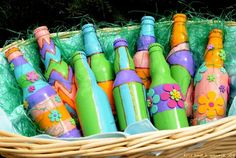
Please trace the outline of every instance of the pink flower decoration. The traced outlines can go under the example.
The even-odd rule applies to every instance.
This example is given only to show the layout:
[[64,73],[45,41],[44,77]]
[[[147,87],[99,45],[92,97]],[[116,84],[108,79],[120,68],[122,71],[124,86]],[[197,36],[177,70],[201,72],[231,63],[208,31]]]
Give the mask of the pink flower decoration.
[[178,85],[174,84],[175,85],[167,84],[163,86],[163,88],[164,92],[160,95],[161,99],[161,100],[166,101],[168,100],[167,104],[170,108],[174,108],[178,105],[180,108],[184,108],[184,97],[182,93],[180,91],[180,87]]
[[210,50],[214,49],[214,46],[211,44],[210,43],[207,47],[208,50]]
[[32,81],[30,82],[34,82],[37,81],[39,77],[38,74],[33,71],[28,73],[27,74],[27,80]]
[[28,89],[28,91],[32,93],[35,89],[35,86],[30,86]]

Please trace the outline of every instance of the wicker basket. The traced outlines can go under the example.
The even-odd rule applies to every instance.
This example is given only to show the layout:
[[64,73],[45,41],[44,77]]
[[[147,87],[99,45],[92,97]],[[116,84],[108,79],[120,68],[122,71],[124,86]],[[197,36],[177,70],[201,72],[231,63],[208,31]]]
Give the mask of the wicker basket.
[[[165,130],[133,135],[122,138],[107,138],[91,139],[75,141],[52,140],[46,139],[32,138],[0,131],[0,154],[5,157],[36,157],[40,158],[61,157],[74,157],[78,156],[85,157],[127,156],[130,157],[152,157],[156,156],[161,157],[169,157],[173,158],[186,157],[236,157],[236,116],[232,116],[208,124],[195,126],[174,130]],[[28,44],[36,41],[32,39],[30,40],[22,41],[17,41],[3,48],[3,51],[15,45],[23,47]],[[80,31],[74,31],[72,32],[64,32],[57,34],[61,39],[65,39],[80,33]],[[115,29],[102,29],[102,31],[107,32],[112,31],[118,33],[121,28]],[[229,27],[235,27],[236,23],[230,22],[224,24]],[[131,26],[127,29],[137,29],[138,26]],[[210,23],[212,22],[206,21],[204,23]],[[52,34],[52,36],[56,36],[56,34]]]

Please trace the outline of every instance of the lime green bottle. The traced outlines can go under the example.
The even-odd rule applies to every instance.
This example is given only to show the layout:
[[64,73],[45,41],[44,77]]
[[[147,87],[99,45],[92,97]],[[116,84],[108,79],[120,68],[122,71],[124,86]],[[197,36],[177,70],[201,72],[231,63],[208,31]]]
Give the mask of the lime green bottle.
[[87,136],[100,133],[104,133],[113,132],[117,131],[116,125],[112,113],[107,96],[106,95],[102,88],[98,86],[95,76],[89,66],[87,62],[87,60],[86,56],[84,52],[79,51],[77,52],[76,52],[72,59],[72,60],[74,67],[75,72],[76,82],[77,83],[79,88],[76,95],[76,103],[77,111],[80,122],[84,136]]
[[175,129],[189,126],[188,123],[186,113],[184,107],[184,97],[180,89],[180,87],[176,82],[171,76],[170,68],[165,59],[163,55],[163,48],[159,43],[154,43],[149,46],[150,64],[150,73],[152,80],[149,90],[147,94],[150,107],[150,113],[153,118],[154,124],[155,127],[161,130],[168,129]]

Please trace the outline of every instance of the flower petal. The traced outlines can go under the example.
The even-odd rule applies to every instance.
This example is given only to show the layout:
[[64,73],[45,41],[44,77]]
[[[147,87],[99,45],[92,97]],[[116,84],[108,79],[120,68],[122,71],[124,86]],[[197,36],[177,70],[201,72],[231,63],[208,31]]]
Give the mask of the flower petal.
[[175,108],[177,104],[176,101],[172,100],[169,100],[167,104],[170,108]]
[[216,111],[212,108],[210,108],[209,110],[208,108],[207,117],[211,119],[215,117],[216,115]]
[[154,89],[151,88],[151,90],[150,88],[147,94],[148,97],[152,97],[153,96],[155,92]]
[[153,98],[152,102],[155,104],[157,104],[160,100],[160,96],[158,95],[154,95]]
[[158,112],[158,106],[157,105],[153,105],[151,108],[151,114],[153,115]]
[[164,91],[161,95],[161,100],[166,101],[164,100],[168,100],[170,96],[169,93],[165,92]]
[[205,106],[208,102],[208,98],[207,100],[206,96],[202,95],[204,96],[200,96],[198,99],[198,103],[200,104],[204,104]]
[[198,107],[198,111],[200,114],[204,114],[206,112],[207,108],[207,106],[205,105],[201,105]]
[[172,91],[173,89],[171,84],[165,84],[163,87],[164,90],[168,92]]
[[221,97],[220,97],[216,99],[215,104],[219,106],[223,106],[224,104],[224,99]]
[[173,87],[175,90],[180,91],[180,89],[179,85],[175,84],[174,83]]
[[184,108],[184,102],[181,100],[178,101],[178,105],[180,108]]
[[219,116],[223,116],[224,114],[224,109],[221,107],[216,107],[216,111]]
[[211,91],[207,93],[208,98],[209,102],[214,102],[215,101],[216,93],[213,91]]
[[208,69],[207,68],[205,65],[206,64],[202,65],[201,65],[199,69],[199,72],[203,73],[204,72]]

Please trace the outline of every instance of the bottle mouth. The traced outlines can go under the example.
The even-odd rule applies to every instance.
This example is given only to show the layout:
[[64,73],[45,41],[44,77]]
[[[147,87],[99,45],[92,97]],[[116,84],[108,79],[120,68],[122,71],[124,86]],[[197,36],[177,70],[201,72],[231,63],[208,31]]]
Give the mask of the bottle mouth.
[[178,13],[173,16],[173,20],[176,22],[186,22],[187,18],[188,17],[184,14],[182,13]]
[[13,47],[9,48],[5,53],[5,56],[8,60],[10,62],[15,58],[19,56],[22,56],[23,55],[19,48],[15,47]]
[[47,26],[41,26],[39,27],[34,30],[34,34],[36,38],[37,39],[43,36],[48,35],[50,34],[48,29]]
[[142,25],[143,24],[147,24],[154,25],[155,21],[154,17],[150,16],[143,16],[141,20]]
[[211,37],[216,38],[222,38],[223,36],[223,31],[220,29],[214,29],[212,30],[211,31],[209,37],[209,38],[213,38]]
[[163,52],[163,48],[164,49],[162,45],[158,43],[153,43],[151,44],[150,44],[148,49],[150,54],[155,51],[159,51]]
[[95,31],[95,28],[93,24],[89,23],[84,25],[83,25],[81,29],[83,33],[92,32],[90,31]]
[[115,49],[122,46],[128,47],[128,44],[126,39],[122,38],[119,38],[115,40],[113,44],[113,45]]
[[86,54],[84,51],[76,51],[72,56],[71,60],[72,58],[72,62],[73,64],[75,60],[76,62],[76,59],[87,59]]

